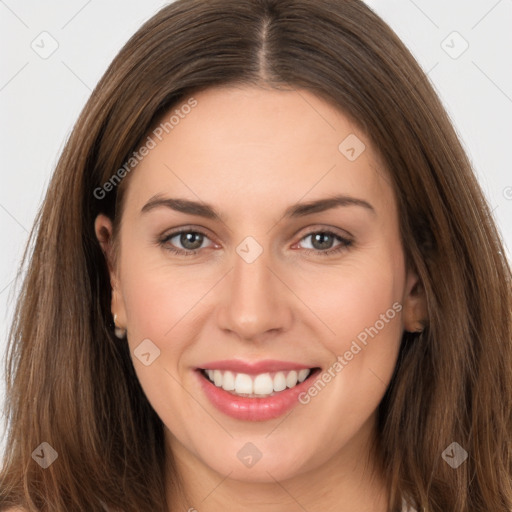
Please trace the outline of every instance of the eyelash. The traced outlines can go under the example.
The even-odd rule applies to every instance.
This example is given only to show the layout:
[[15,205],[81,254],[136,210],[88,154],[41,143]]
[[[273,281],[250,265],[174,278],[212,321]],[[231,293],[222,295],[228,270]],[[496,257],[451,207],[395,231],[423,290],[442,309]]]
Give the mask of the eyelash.
[[[342,237],[332,231],[326,230],[316,230],[308,233],[299,240],[301,241],[312,235],[318,234],[331,235],[341,243],[333,248],[325,250],[305,249],[304,251],[308,256],[312,253],[319,254],[323,256],[327,256],[344,251],[351,247],[353,244],[353,240]],[[198,234],[208,238],[208,237],[203,231],[188,229],[182,229],[168,234],[159,240],[159,245],[173,254],[181,256],[193,256],[197,254],[200,249],[192,250],[177,249],[177,248],[168,245],[169,240],[181,234],[186,233]]]

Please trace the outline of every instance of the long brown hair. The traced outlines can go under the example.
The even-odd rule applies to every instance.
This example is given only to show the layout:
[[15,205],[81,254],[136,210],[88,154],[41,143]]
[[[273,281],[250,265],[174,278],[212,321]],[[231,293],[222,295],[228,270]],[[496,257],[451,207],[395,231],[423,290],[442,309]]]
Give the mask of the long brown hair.
[[[360,0],[179,0],[162,9],[131,38],[107,70],[84,109],[61,156],[33,231],[31,248],[26,254],[27,274],[21,291],[8,344],[6,420],[8,435],[0,480],[0,508],[21,504],[32,511],[101,510],[103,505],[125,511],[167,511],[165,469],[172,471],[172,461],[164,460],[163,425],[140,388],[126,344],[115,339],[110,311],[111,288],[105,261],[94,233],[94,219],[103,212],[119,223],[122,187],[113,187],[104,198],[95,193],[130,159],[161,115],[197,90],[232,83],[308,89],[337,106],[361,126],[380,154],[392,179],[400,211],[400,228],[407,261],[418,273],[428,301],[427,327],[421,335],[404,333],[395,373],[378,411],[379,458],[389,477],[391,511],[399,510],[403,496],[421,512],[510,512],[512,508],[512,321],[511,274],[493,219],[467,158],[443,108],[424,72],[391,29]],[[32,452],[45,441],[59,454],[57,460],[44,470],[32,459]],[[443,452],[455,441],[469,454],[467,460],[455,470],[443,460]]]

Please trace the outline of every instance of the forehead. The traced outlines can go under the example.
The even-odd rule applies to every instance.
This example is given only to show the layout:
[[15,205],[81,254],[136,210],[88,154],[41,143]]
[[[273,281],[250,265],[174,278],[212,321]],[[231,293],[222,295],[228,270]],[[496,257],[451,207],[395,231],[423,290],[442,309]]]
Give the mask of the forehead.
[[145,201],[156,194],[166,193],[219,204],[241,202],[247,207],[269,208],[271,202],[280,198],[286,203],[315,198],[326,193],[350,193],[385,204],[393,200],[389,180],[379,157],[366,136],[343,112],[310,92],[303,90],[282,91],[247,87],[223,87],[205,90],[175,106],[162,118],[161,123],[150,135],[155,145],[136,167],[130,179],[127,201],[140,209]]

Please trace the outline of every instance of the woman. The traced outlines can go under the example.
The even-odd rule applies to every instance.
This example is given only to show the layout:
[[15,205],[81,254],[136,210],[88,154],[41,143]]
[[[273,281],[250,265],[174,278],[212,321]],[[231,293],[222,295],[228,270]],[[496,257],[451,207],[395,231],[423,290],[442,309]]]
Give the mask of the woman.
[[510,270],[489,210],[450,122],[426,77],[391,29],[361,2],[332,0],[177,0],[148,21],[122,49],[91,96],[62,155],[37,222],[34,247],[11,335],[8,380],[9,436],[1,479],[0,506],[36,510],[209,511],[232,510],[498,511],[512,511],[511,440],[512,336]]

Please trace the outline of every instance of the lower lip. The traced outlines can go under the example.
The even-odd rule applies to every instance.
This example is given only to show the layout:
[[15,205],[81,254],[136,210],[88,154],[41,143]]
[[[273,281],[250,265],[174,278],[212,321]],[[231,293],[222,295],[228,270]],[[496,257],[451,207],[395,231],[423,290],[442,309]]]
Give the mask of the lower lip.
[[250,421],[264,421],[274,419],[280,417],[299,403],[298,396],[310,386],[319,370],[315,369],[312,373],[306,380],[292,388],[281,391],[272,396],[261,398],[250,398],[234,395],[216,386],[210,381],[198,370],[196,372],[203,390],[209,400],[218,410],[227,415],[239,420]]

